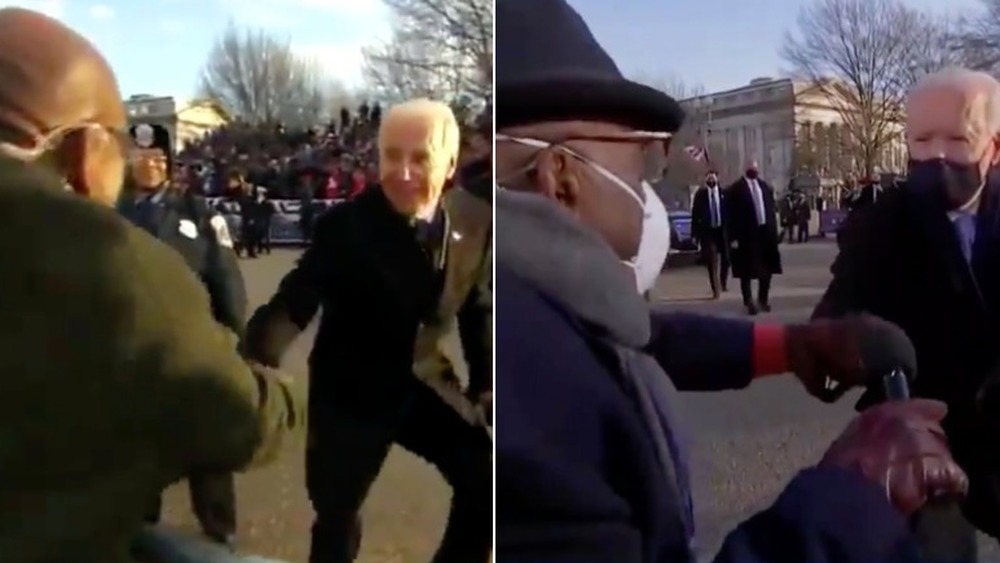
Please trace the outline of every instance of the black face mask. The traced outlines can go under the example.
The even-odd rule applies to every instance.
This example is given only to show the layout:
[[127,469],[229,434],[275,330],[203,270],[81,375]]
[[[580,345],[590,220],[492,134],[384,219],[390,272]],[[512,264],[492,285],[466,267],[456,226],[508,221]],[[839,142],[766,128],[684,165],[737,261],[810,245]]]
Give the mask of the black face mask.
[[708,180],[707,182],[706,180],[706,185],[710,187],[716,187],[718,184],[719,183],[715,180]]
[[910,160],[908,164],[908,174],[907,183],[914,191],[940,198],[948,209],[955,209],[961,207],[976,197],[977,193],[983,184],[983,179],[980,173],[978,163],[958,163],[940,158],[925,160]]
[[746,170],[745,175],[748,179],[757,179],[758,175],[758,171],[757,170],[749,169],[750,170]]

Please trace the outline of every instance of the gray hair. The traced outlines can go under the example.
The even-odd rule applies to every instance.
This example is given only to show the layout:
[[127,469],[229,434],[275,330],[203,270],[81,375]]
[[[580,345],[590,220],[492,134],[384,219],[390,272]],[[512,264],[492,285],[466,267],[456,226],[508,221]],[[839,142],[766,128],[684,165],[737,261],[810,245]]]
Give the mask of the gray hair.
[[967,91],[985,95],[985,114],[989,131],[994,134],[1000,134],[1000,81],[989,74],[960,67],[951,67],[924,76],[912,87],[907,98],[907,111],[909,115],[909,106],[916,93],[931,88],[938,88]]

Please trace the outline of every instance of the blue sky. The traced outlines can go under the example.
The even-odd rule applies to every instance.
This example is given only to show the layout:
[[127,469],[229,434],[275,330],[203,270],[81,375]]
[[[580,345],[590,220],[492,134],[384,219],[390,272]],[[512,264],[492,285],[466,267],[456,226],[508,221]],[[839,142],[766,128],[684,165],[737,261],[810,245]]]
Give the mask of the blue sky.
[[[689,85],[703,85],[709,92],[742,86],[755,77],[782,76],[782,62],[778,55],[784,32],[793,27],[801,7],[810,3],[806,0],[568,0],[582,15],[601,44],[607,49],[626,75],[639,76],[650,83],[676,77]],[[911,7],[940,13],[944,5],[952,15],[977,11],[979,0],[904,0]]]
[[380,0],[14,0],[0,0],[0,6],[21,6],[44,12],[60,19],[86,36],[100,48],[115,69],[124,95],[139,94],[189,96],[194,93],[199,71],[215,37],[232,21],[240,25],[267,29],[280,37],[290,39],[296,50],[319,61],[331,76],[350,86],[360,85],[360,48],[388,37],[388,18]]

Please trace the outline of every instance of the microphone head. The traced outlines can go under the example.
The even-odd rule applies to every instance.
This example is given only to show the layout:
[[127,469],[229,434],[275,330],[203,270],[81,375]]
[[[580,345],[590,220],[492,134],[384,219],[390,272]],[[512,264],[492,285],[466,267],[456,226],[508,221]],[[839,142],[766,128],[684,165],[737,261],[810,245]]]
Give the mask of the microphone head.
[[872,378],[880,378],[897,369],[902,369],[911,381],[917,376],[917,357],[915,349],[910,339],[900,327],[888,321],[869,315],[864,315],[859,324],[860,328],[858,332],[860,358],[865,372]]

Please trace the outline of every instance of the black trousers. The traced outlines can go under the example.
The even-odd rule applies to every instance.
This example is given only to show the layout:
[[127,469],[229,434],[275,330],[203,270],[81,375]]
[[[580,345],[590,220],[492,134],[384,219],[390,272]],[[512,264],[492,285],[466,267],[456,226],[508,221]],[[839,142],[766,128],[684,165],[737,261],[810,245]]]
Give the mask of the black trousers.
[[436,466],[453,490],[450,514],[445,532],[433,563],[487,563],[491,556],[493,519],[492,492],[492,442],[485,429],[471,425],[449,407],[428,387],[414,380],[406,399],[396,405],[380,405],[367,412],[350,415],[333,405],[321,415],[314,411],[311,416],[317,419],[310,430],[314,432],[306,456],[307,486],[316,516],[312,529],[310,563],[351,563],[357,558],[361,540],[360,509],[393,444],[398,444]]
[[809,225],[808,221],[798,223],[797,230],[797,242],[802,243],[808,242],[809,238]]
[[744,305],[749,306],[755,302],[763,305],[769,305],[769,295],[771,284],[771,276],[768,275],[758,278],[758,295],[756,301],[754,300],[752,292],[752,278],[740,278],[740,287]]
[[[205,473],[189,476],[189,491],[192,508],[205,534],[215,540],[222,541],[234,535],[237,528],[235,488],[233,473]],[[145,520],[150,523],[159,523],[162,506],[162,498],[158,496],[147,512]]]
[[258,253],[261,244],[260,237],[261,233],[259,228],[255,223],[245,220],[241,228],[240,240],[242,249],[246,252],[249,257],[255,257]]
[[721,229],[712,229],[708,235],[703,237],[701,241],[702,254],[708,272],[710,287],[713,295],[718,295],[721,291],[726,289],[730,270],[730,266],[725,237]]

